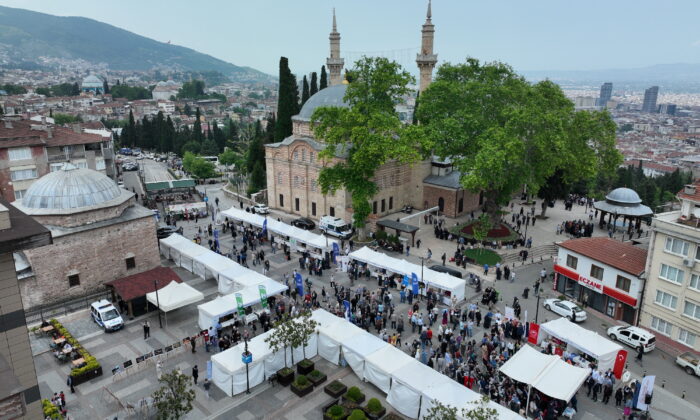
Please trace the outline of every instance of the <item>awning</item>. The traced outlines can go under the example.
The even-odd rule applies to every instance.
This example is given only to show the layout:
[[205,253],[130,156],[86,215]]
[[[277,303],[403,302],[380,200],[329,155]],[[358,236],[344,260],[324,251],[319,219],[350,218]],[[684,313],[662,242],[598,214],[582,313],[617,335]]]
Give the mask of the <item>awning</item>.
[[113,287],[116,293],[125,301],[129,301],[147,294],[156,290],[155,284],[157,280],[158,289],[161,290],[172,281],[181,283],[181,280],[173,270],[167,267],[158,267],[147,271],[105,283],[106,286]]
[[170,282],[166,287],[164,287],[158,290],[158,294],[156,295],[155,291],[147,294],[146,296],[148,301],[154,305],[159,307],[162,311],[167,312],[195,303],[204,299],[204,294],[185,283]]
[[562,317],[558,319],[540,325],[540,330],[565,342],[571,347],[569,350],[575,352],[577,349],[584,352],[598,360],[598,368],[603,371],[613,368],[618,351],[622,349],[622,346],[592,331],[586,329]]

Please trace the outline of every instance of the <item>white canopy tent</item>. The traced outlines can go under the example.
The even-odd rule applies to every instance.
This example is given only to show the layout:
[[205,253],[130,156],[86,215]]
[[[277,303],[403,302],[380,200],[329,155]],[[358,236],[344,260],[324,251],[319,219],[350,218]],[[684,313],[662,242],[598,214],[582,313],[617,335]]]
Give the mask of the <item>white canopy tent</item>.
[[[617,354],[623,348],[618,344],[613,342],[608,339],[567,320],[563,317],[558,319],[544,323],[540,325],[540,331],[554,337],[567,343],[567,350],[574,353],[581,351],[598,360],[598,369],[605,371],[613,368]],[[538,339],[538,344],[543,340],[541,333]]]
[[[245,346],[241,343],[223,352],[217,354],[211,357],[212,365],[212,379],[215,385],[229,396],[240,394],[246,390],[246,366],[242,360],[242,356]],[[253,361],[248,366],[249,384],[251,388],[263,382],[265,378],[265,361],[267,357],[271,352],[268,345],[261,340],[251,340],[248,344],[249,349],[253,355]]]
[[589,375],[590,370],[570,365],[563,361],[559,356],[542,354],[528,345],[525,345],[498,369],[504,374],[519,382],[525,383],[550,397],[568,402],[581,386]]
[[[462,409],[470,410],[478,406],[481,399],[481,394],[477,393],[455,381],[450,380],[428,388],[422,391],[420,413],[419,419],[423,419],[434,405],[434,401],[436,400],[445,405],[457,408],[458,412],[457,418],[461,420],[466,420],[461,415]],[[490,400],[487,407],[496,410],[498,420],[512,420],[521,419],[523,418],[511,410]]]
[[267,276],[242,266],[234,262],[235,265],[219,273],[218,290],[220,294],[226,294],[239,291],[240,290],[250,286],[259,284],[269,279]]
[[368,355],[365,359],[365,363],[364,378],[376,386],[384,392],[388,394],[390,390],[392,374],[397,371],[405,367],[411,369],[415,363],[420,363],[402,351],[393,346],[386,346]]
[[147,293],[146,297],[149,302],[155,306],[158,306],[160,310],[167,312],[198,302],[204,299],[204,294],[185,283],[179,283],[175,281],[171,281],[168,285],[158,290],[158,294],[155,292]]
[[453,380],[422,363],[416,361],[409,367],[405,369],[398,369],[391,374],[392,379],[390,390],[387,396],[387,402],[397,409],[400,413],[412,418],[417,418],[419,414],[421,397],[423,390]]
[[327,325],[323,325],[318,328],[318,353],[325,359],[337,365],[340,363],[341,342],[350,338],[364,333],[365,331],[344,319],[336,317],[338,321]]
[[160,240],[161,248],[161,253],[168,258],[174,261],[178,266],[186,269],[191,272],[194,272],[194,259],[198,256],[210,251],[205,248],[200,246],[193,242],[178,234],[173,234],[168,237]]
[[227,257],[210,250],[206,250],[208,251],[199,255],[194,258],[193,269],[194,269],[193,273],[204,279],[210,278],[214,278],[218,280],[220,273],[235,267],[238,264]]
[[438,272],[419,265],[411,263],[405,260],[391,257],[379,252],[374,251],[367,247],[364,247],[349,254],[350,258],[354,259],[385,270],[389,272],[410,276],[415,273],[420,280],[422,273],[424,283],[431,287],[449,292],[450,296],[456,298],[458,302],[465,299],[465,290],[466,284],[465,280],[457,278],[448,274]]
[[364,379],[365,358],[369,355],[385,347],[391,345],[381,339],[363,330],[363,334],[356,335],[345,338],[341,342],[342,350],[344,358],[357,376]]
[[198,213],[200,217],[207,215],[207,204],[204,202],[196,202],[194,203],[184,203],[171,205],[167,207],[166,212],[169,213],[182,214],[186,213],[191,214],[194,212]]

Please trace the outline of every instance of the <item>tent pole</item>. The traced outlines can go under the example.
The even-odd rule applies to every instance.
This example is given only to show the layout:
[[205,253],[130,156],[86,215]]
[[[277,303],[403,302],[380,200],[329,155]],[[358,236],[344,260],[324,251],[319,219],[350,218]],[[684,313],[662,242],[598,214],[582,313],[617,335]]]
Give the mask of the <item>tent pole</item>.
[[526,414],[526,418],[529,418],[529,406],[531,391],[532,386],[530,384],[528,387],[528,392],[526,404],[525,410]]

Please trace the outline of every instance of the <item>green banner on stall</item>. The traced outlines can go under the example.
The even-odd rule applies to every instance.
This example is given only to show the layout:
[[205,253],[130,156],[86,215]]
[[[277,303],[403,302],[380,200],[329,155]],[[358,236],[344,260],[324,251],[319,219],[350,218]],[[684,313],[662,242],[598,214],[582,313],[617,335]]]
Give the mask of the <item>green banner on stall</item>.
[[236,293],[235,296],[237,304],[238,312],[240,316],[244,316],[245,314],[245,310],[243,304],[243,299],[242,294],[238,293]]
[[259,290],[262,308],[267,308],[268,306],[268,302],[267,298],[266,289],[264,285],[259,285]]

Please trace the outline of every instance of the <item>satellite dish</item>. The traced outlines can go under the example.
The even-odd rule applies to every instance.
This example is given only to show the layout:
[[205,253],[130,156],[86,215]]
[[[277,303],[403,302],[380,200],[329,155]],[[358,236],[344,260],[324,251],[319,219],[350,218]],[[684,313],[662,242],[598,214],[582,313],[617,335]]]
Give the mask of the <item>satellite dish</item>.
[[629,381],[631,377],[631,373],[629,371],[625,371],[622,376],[622,382],[627,382]]

